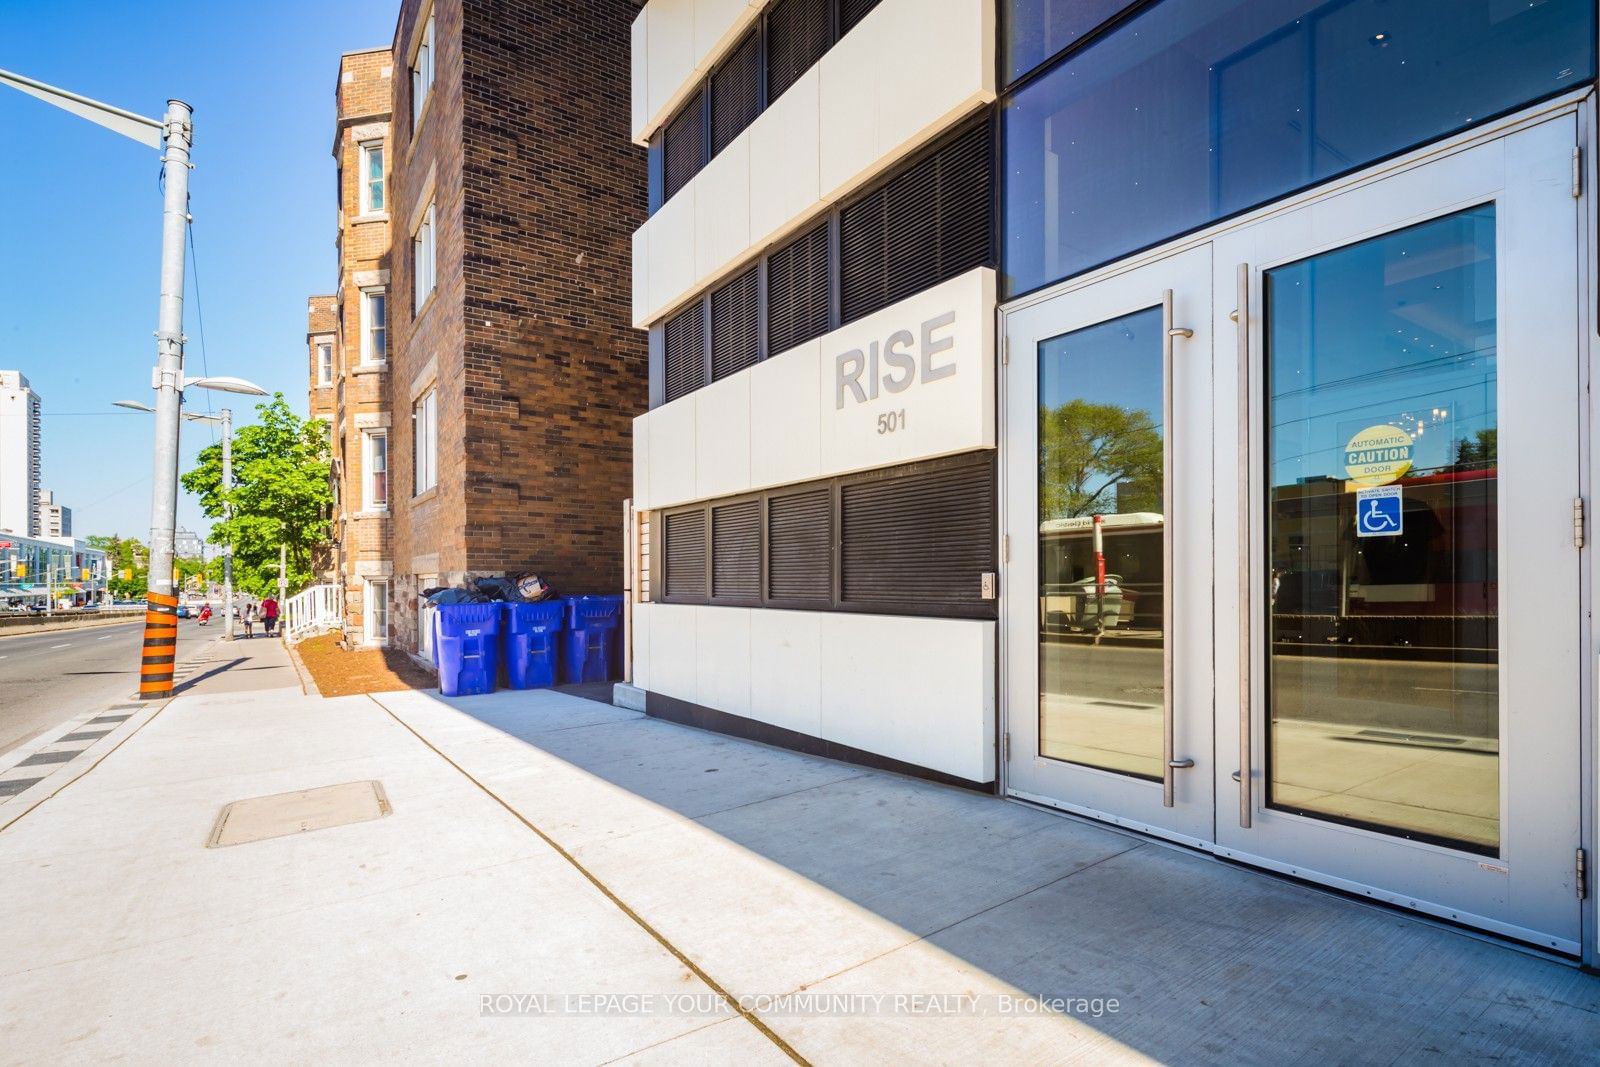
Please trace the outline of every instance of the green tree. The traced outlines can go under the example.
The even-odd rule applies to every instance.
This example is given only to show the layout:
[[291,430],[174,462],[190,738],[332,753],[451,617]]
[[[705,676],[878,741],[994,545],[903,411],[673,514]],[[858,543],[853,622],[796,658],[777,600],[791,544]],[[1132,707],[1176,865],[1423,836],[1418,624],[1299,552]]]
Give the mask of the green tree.
[[[108,586],[115,599],[142,599],[147,591],[147,570],[148,550],[139,540],[112,535],[92,535],[86,538],[86,542],[90,547],[103,550],[107,553],[110,575]],[[124,573],[130,574],[126,579]]]
[[1041,521],[1114,512],[1160,511],[1163,456],[1162,437],[1147,412],[1075,399],[1055,408],[1040,408],[1041,469]]
[[214,521],[211,538],[214,543],[234,543],[235,588],[259,596],[276,590],[279,546],[288,548],[288,588],[292,593],[312,581],[312,550],[326,539],[326,513],[331,502],[329,446],[326,425],[319,420],[300,419],[290,408],[280,392],[269,402],[257,405],[258,421],[235,430],[233,446],[233,519],[223,520],[225,498],[221,487],[221,446],[217,443],[200,451],[196,467],[182,477],[183,488],[199,496],[203,512]]

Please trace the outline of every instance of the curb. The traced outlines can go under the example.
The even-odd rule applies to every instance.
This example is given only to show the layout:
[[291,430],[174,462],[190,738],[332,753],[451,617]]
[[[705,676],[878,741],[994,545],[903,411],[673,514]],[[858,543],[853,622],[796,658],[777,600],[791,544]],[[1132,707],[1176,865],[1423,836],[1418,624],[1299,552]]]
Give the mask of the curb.
[[313,677],[299,655],[296,646],[285,640],[284,644],[290,660],[297,674],[304,694],[309,696],[322,697]]

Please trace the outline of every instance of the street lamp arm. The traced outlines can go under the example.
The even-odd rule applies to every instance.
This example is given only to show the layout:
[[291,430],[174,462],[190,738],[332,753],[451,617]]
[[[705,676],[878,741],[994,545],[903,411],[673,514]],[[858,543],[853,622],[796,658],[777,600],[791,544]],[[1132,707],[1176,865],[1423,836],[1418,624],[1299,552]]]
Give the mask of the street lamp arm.
[[181,389],[200,388],[246,395],[264,396],[268,395],[266,390],[252,382],[238,377],[228,376],[210,376],[194,378],[183,378]]
[[37,98],[152,148],[159,148],[164,127],[163,123],[5,70],[0,70],[0,81]]

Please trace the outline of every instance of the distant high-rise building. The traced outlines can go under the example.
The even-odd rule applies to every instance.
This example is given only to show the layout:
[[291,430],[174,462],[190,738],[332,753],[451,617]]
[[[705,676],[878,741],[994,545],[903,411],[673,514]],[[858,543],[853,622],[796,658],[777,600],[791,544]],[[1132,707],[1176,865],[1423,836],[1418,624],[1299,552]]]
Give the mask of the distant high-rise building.
[[72,509],[55,501],[53,490],[39,490],[38,517],[39,537],[72,537]]
[[193,558],[202,558],[204,550],[204,541],[199,535],[192,531],[180,528],[175,532],[174,547],[175,556],[188,559]]
[[18,370],[0,370],[0,531],[35,537],[39,532],[37,508],[41,481],[41,400]]

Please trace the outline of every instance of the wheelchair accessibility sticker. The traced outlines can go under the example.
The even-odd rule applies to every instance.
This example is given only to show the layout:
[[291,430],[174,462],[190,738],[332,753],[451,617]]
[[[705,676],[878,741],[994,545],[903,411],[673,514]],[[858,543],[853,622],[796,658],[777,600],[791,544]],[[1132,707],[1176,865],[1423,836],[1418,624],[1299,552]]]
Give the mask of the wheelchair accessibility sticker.
[[1403,531],[1402,490],[1399,486],[1384,486],[1357,490],[1356,533],[1360,537],[1399,536]]

